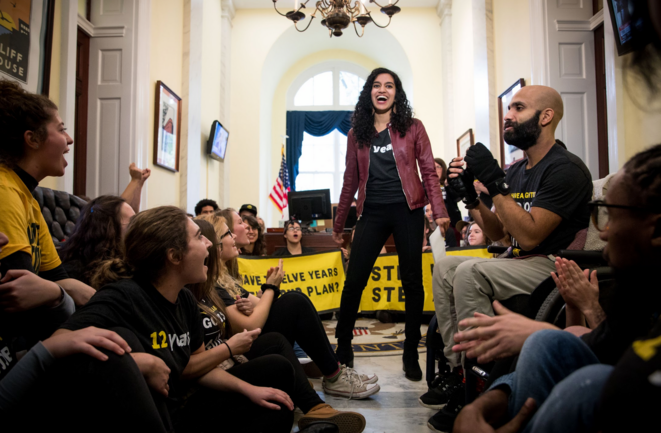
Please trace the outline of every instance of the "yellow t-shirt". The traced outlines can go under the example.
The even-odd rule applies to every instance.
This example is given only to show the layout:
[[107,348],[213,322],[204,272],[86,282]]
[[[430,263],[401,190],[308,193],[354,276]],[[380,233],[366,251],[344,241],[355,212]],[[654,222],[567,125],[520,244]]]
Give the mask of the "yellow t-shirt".
[[37,274],[41,271],[48,271],[57,268],[61,263],[39,205],[23,182],[13,170],[0,164],[0,231],[8,236],[9,242],[0,253],[0,261],[5,257],[20,251],[28,253],[32,258],[32,267]]

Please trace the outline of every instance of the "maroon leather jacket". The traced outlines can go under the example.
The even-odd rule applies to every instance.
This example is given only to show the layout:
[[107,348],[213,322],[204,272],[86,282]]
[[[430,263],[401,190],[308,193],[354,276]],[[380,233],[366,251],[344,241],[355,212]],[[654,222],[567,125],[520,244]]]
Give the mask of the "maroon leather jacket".
[[[422,122],[416,118],[404,138],[388,124],[393,150],[394,158],[408,205],[411,210],[420,208],[431,202],[434,219],[448,217],[440,187],[440,182],[435,170],[435,165],[429,139]],[[370,144],[359,149],[352,129],[348,134],[346,161],[344,180],[333,230],[340,233],[344,231],[344,226],[354,194],[358,191],[357,204],[357,215],[361,217],[366,195],[366,186],[369,176]],[[423,188],[418,171],[419,165],[424,183]]]

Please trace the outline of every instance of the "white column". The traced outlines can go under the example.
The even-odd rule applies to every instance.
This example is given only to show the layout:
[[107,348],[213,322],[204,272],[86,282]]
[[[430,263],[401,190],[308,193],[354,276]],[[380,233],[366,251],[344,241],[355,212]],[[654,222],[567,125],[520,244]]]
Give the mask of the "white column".
[[453,75],[452,23],[452,0],[441,0],[438,5],[437,9],[437,13],[441,21],[441,48],[442,68],[441,73],[443,101],[443,132],[444,138],[442,158],[449,163],[452,157],[456,156],[455,136],[453,127],[454,123],[454,98]]
[[[78,13],[77,12],[77,2],[71,1],[63,1],[61,8],[61,49],[60,88],[59,114],[71,132],[75,130],[75,98],[76,76],[77,32]],[[65,157],[69,165],[65,172],[64,176],[57,178],[57,190],[62,190],[73,194],[74,158],[73,148]]]
[[[221,73],[220,78],[221,82],[220,107],[220,121],[227,129],[231,131],[230,116],[230,95],[231,47],[232,21],[235,15],[235,7],[232,0],[222,0],[221,5],[222,10],[221,23],[221,39],[220,43],[221,55]],[[229,189],[230,169],[231,161],[223,161],[220,166],[219,206],[224,207],[229,206]]]
[[202,43],[202,28],[203,0],[186,0],[184,6],[183,52],[183,71],[181,143],[179,167],[180,177],[180,207],[189,212],[193,210],[195,205],[200,199],[200,183],[197,177],[201,170],[201,99]]

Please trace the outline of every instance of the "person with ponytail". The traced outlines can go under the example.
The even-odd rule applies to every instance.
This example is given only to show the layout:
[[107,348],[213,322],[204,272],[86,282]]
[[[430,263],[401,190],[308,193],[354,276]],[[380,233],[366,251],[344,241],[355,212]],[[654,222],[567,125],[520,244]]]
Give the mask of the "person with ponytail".
[[218,242],[214,227],[208,220],[217,218],[217,224],[227,232],[227,227],[224,218],[207,215],[194,220],[206,238],[210,240],[207,281],[189,286],[191,291],[195,295],[203,317],[202,322],[205,333],[206,354],[213,365],[217,365],[231,374],[241,378],[251,384],[252,378],[262,370],[270,368],[268,356],[275,354],[286,357],[295,372],[296,381],[291,396],[294,403],[305,414],[298,421],[299,428],[304,429],[310,424],[323,421],[336,425],[341,433],[361,433],[365,427],[365,419],[360,413],[336,410],[324,402],[310,385],[291,345],[279,332],[268,332],[260,335],[259,328],[252,331],[234,332],[227,315],[227,309],[216,288],[221,275],[227,275],[224,264],[221,259],[222,243]]
[[[348,134],[344,180],[333,230],[333,239],[342,246],[344,225],[353,198],[358,191],[357,206],[358,221],[340,307],[336,336],[338,341],[337,356],[342,364],[353,366],[352,336],[362,293],[379,253],[389,236],[393,234],[399,258],[401,277],[406,299],[406,319],[403,361],[405,374],[408,379],[418,381],[422,378],[417,349],[421,336],[420,331],[424,298],[422,279],[422,249],[424,230],[424,206],[431,203],[434,220],[444,235],[450,224],[450,219],[444,204],[430,143],[422,122],[414,117],[401,82],[396,73],[384,68],[377,68],[370,73],[360,94],[352,119],[352,128]],[[419,166],[424,185],[420,183]]]
[[280,284],[284,275],[281,258],[278,266],[270,269],[265,283],[261,287],[263,293],[260,299],[241,287],[240,282],[229,275],[226,264],[235,260],[238,254],[234,233],[230,230],[222,217],[215,215],[208,215],[201,217],[213,224],[220,246],[221,271],[216,284],[216,289],[225,306],[226,317],[233,329],[262,329],[264,333],[276,332],[283,335],[291,347],[296,342],[315,363],[324,376],[322,384],[325,393],[341,397],[357,399],[367,398],[380,390],[377,376],[373,374],[360,374],[352,368],[340,364],[332,349],[323,325],[313,304],[305,294],[292,290],[280,296]]
[[[98,281],[101,288],[87,304],[78,310],[54,335],[60,335],[91,326],[104,329],[124,328],[129,336],[134,336],[130,355],[150,388],[157,406],[167,401],[169,410],[163,413],[163,422],[167,430],[198,431],[208,427],[208,413],[224,416],[226,423],[240,423],[240,429],[229,427],[230,431],[258,432],[262,431],[289,432],[293,421],[293,404],[290,397],[295,379],[289,360],[279,355],[269,355],[269,367],[254,375],[252,385],[216,366],[205,354],[203,322],[196,298],[185,286],[206,282],[208,269],[205,264],[211,242],[202,235],[200,228],[189,219],[184,211],[172,206],[164,206],[141,212],[132,219],[126,231],[123,255],[101,262],[91,280]],[[190,384],[195,384],[196,391],[189,394]]]

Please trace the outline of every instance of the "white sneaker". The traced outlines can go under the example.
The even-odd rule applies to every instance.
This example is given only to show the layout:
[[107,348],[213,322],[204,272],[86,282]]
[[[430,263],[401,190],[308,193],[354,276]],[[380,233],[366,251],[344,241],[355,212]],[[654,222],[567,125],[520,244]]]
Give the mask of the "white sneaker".
[[380,390],[380,386],[373,383],[369,384],[362,381],[359,374],[352,369],[342,365],[340,375],[333,383],[325,378],[322,381],[322,386],[325,393],[332,395],[353,399],[364,399],[376,393]]
[[345,369],[347,370],[347,374],[353,374],[353,375],[357,374],[362,382],[365,384],[374,384],[378,382],[378,376],[375,374],[370,374],[372,375],[358,373],[354,368],[343,366],[342,364],[341,369]]

